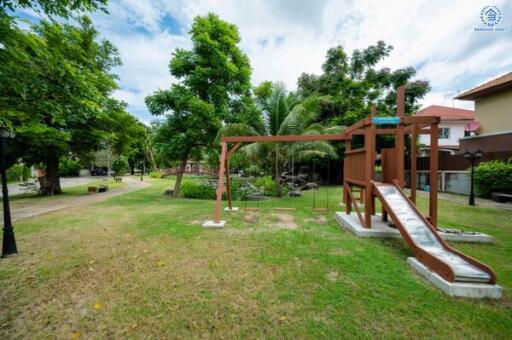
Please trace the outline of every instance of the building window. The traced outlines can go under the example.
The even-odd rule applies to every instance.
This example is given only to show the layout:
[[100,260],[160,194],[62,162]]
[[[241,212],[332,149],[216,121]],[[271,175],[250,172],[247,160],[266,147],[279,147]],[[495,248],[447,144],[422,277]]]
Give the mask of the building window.
[[450,139],[450,128],[440,128],[439,131],[439,139]]

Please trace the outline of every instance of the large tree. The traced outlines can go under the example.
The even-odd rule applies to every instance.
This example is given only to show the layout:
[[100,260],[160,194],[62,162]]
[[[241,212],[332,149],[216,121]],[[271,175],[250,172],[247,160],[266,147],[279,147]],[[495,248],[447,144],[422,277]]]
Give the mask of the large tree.
[[165,122],[161,123],[156,131],[155,148],[172,160],[179,160],[181,171],[177,177],[173,192],[174,197],[178,195],[183,171],[190,156],[200,154],[203,149],[211,147],[223,122],[236,122],[242,118],[258,125],[258,114],[251,100],[250,76],[251,72],[249,60],[239,47],[240,37],[237,27],[222,20],[214,14],[209,14],[203,17],[199,16],[195,18],[190,32],[193,45],[191,50],[178,49],[174,52],[169,66],[171,74],[180,81],[167,90],[160,90],[147,97],[146,101],[149,111],[155,115],[167,114]]
[[69,17],[74,11],[89,11],[87,12],[98,10],[106,11],[106,5],[109,0],[0,0],[0,12],[5,12],[5,8],[11,11],[14,11],[20,8],[29,8],[38,12],[42,12],[49,16]]
[[79,19],[79,26],[63,25],[53,22],[43,21],[27,30],[19,28],[4,16],[0,26],[0,32],[9,30],[9,34],[0,36],[3,47],[0,51],[0,72],[2,79],[0,86],[0,124],[14,128],[18,135],[14,154],[29,164],[43,164],[46,170],[46,176],[40,179],[42,195],[51,195],[61,193],[59,178],[59,158],[70,153],[77,155],[86,154],[101,148],[105,139],[120,141],[112,136],[122,132],[126,124],[136,122],[128,117],[123,104],[108,97],[116,87],[116,77],[111,70],[120,63],[117,50],[111,43],[105,40],[98,41],[98,34],[87,17]]
[[303,96],[318,95],[328,95],[333,99],[330,103],[322,106],[321,119],[331,124],[348,126],[369,114],[371,105],[376,104],[379,114],[394,114],[396,104],[396,88],[402,85],[407,85],[406,100],[406,111],[409,115],[418,109],[418,101],[429,91],[429,82],[422,80],[414,80],[415,69],[411,67],[394,70],[387,68],[376,69],[377,64],[390,54],[392,47],[380,41],[375,45],[370,46],[363,50],[355,50],[350,58],[346,53],[341,45],[328,50],[321,75],[302,74],[298,80],[298,93]]

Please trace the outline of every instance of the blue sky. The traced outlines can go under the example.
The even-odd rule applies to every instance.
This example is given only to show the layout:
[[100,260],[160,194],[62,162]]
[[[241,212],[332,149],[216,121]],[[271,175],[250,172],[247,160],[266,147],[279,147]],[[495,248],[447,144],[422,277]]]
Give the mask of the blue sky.
[[[241,47],[250,58],[253,71],[252,80],[254,84],[267,80],[284,82],[289,91],[295,89],[298,76],[303,72],[320,73],[326,50],[341,43],[347,50],[361,49],[381,39],[394,46],[391,56],[382,62],[379,67],[401,68],[411,66],[417,69],[417,78],[429,80],[433,89],[422,102],[423,106],[433,104],[472,108],[472,102],[453,101],[452,97],[458,92],[512,70],[512,5],[503,1],[448,1],[426,0],[422,1],[266,0],[110,0],[109,14],[95,13],[92,17],[101,34],[117,46],[124,64],[116,70],[120,77],[120,88],[113,96],[128,103],[131,112],[147,123],[153,119],[144,106],[144,97],[156,90],[168,88],[174,80],[168,72],[168,63],[174,50],[179,47],[188,49],[191,45],[188,33],[194,16],[215,12],[222,18],[238,26],[242,37]],[[480,15],[482,7],[495,4],[503,14],[499,27],[508,27],[508,32],[476,32],[474,28],[483,27]]]

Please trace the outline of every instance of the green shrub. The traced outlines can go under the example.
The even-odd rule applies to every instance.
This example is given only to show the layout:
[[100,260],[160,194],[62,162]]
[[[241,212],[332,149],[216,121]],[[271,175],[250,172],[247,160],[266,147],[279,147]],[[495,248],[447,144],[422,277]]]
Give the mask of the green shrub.
[[484,197],[490,197],[492,192],[499,192],[512,194],[512,164],[499,161],[481,162],[475,169],[475,184],[479,194]]
[[128,160],[127,158],[123,156],[119,156],[119,158],[115,160],[112,164],[112,169],[114,172],[115,176],[120,176],[126,173],[129,169],[129,165]]
[[196,199],[215,199],[216,195],[216,188],[208,183],[199,183],[192,181],[186,181],[181,184],[180,190],[181,196],[185,198]]
[[265,195],[272,196],[272,197],[276,196],[275,186],[275,182],[272,177],[273,176],[263,176],[265,177],[260,177],[255,180],[254,185],[259,188],[263,189]]
[[157,171],[152,171],[154,172],[150,172],[150,177],[153,178],[163,178],[164,176],[165,175],[161,172]]
[[22,164],[16,164],[11,167],[7,169],[6,173],[8,182],[22,182],[27,181],[30,176],[30,167],[25,166]]
[[64,157],[60,159],[59,164],[59,175],[64,177],[77,176],[79,175],[79,171],[81,168],[80,162],[77,160],[72,159]]

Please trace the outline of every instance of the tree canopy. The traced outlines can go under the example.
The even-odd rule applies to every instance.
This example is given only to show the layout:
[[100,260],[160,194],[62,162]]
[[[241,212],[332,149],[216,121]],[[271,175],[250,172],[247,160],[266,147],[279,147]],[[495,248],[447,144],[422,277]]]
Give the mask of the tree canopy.
[[4,47],[0,52],[0,57],[3,62],[0,66],[0,73],[3,80],[0,85],[0,124],[14,128],[18,134],[14,154],[29,164],[44,163],[47,175],[41,180],[41,193],[47,195],[61,193],[58,171],[59,158],[70,153],[78,155],[90,153],[102,147],[105,140],[110,138],[119,150],[123,144],[121,134],[138,122],[126,112],[124,104],[109,97],[117,85],[117,77],[111,70],[121,63],[117,50],[109,41],[99,40],[98,34],[87,17],[78,19],[79,25],[60,24],[43,20],[40,24],[33,25],[30,31],[18,28],[11,21],[5,20],[0,23],[0,31],[7,30],[11,33],[0,36],[0,41]]
[[[150,112],[155,115],[168,114],[165,121],[158,128],[155,138],[155,148],[170,158],[181,161],[181,167],[184,168],[189,157],[194,154],[199,154],[201,149],[211,147],[216,135],[223,122],[234,122],[240,120],[239,115],[246,116],[247,121],[251,120],[257,124],[258,116],[252,102],[250,79],[251,71],[249,60],[239,47],[240,37],[236,26],[221,20],[217,15],[209,14],[203,17],[199,16],[195,18],[190,33],[193,46],[191,50],[176,49],[169,64],[170,73],[180,81],[172,85],[170,89],[157,91],[145,100]],[[174,195],[178,194],[181,181],[181,174],[175,184]]]
[[411,80],[415,75],[415,69],[411,67],[394,70],[388,68],[376,69],[377,64],[390,54],[393,48],[382,41],[378,41],[376,45],[372,45],[362,50],[354,50],[350,58],[341,45],[328,50],[322,69],[323,73],[319,75],[308,74],[304,73],[298,79],[298,93],[305,97],[312,95],[329,95],[332,99],[331,103],[322,107],[321,114],[321,119],[329,124],[349,126],[369,114],[371,104],[377,104],[378,114],[389,115],[394,114],[396,103],[396,89],[402,85],[407,85],[406,100],[406,111],[409,115],[418,109],[418,102],[430,89],[429,82],[421,80]]

